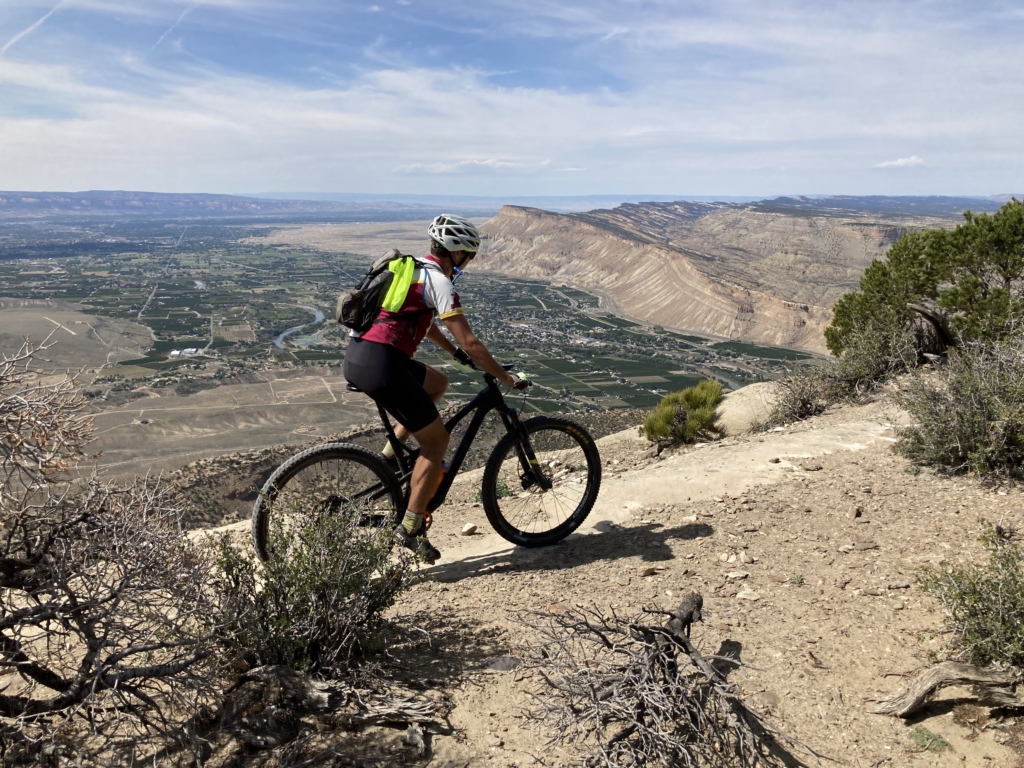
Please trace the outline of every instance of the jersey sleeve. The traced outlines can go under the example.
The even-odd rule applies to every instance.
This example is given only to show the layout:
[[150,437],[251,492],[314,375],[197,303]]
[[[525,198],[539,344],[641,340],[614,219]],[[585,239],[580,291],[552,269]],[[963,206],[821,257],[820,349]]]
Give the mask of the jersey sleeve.
[[444,274],[427,268],[425,272],[424,289],[424,299],[427,306],[435,310],[439,318],[443,320],[463,313],[458,293],[455,292],[451,282]]

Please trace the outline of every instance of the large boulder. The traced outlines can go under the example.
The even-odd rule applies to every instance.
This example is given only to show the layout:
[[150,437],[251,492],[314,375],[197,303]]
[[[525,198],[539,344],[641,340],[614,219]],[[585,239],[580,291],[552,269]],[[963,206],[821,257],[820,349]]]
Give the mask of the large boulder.
[[724,397],[716,410],[716,427],[724,437],[742,434],[766,422],[774,406],[778,402],[779,396],[778,388],[774,382],[762,382],[749,385],[729,393]]

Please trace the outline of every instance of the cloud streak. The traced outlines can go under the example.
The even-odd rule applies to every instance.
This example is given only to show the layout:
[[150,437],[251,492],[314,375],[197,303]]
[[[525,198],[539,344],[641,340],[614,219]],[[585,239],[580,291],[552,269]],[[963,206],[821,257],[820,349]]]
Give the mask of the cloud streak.
[[16,35],[0,48],[0,58],[6,54],[7,50],[41,26],[66,3],[66,0],[61,0],[37,21],[21,32]]
[[883,162],[873,166],[876,168],[896,168],[917,167],[926,165],[925,160],[915,155],[911,156]]
[[163,33],[152,47],[147,54],[151,53],[157,49],[161,44],[182,22],[200,3],[197,2],[185,8],[175,22]]
[[[311,0],[205,0],[198,15],[195,0],[68,0],[76,25],[57,24],[61,45],[18,47],[0,65],[0,164],[9,185],[26,189],[127,188],[178,191],[427,191],[474,194],[769,194],[810,192],[910,194],[986,194],[1017,186],[1024,171],[1018,136],[1024,117],[1024,79],[991,63],[1024,59],[1024,21],[976,22],[977,13],[949,16],[956,5],[908,0],[907,6],[871,0],[853,17],[826,4],[787,0],[765,5],[746,0],[722,0],[721,6],[669,0],[630,4],[628,17],[617,0],[450,0],[452,12],[439,15],[440,0],[398,5],[377,0],[380,11],[368,14],[368,5]],[[186,17],[190,33],[187,56],[147,56],[158,47],[164,53]],[[44,0],[9,0],[22,8],[13,28],[0,9],[0,25],[17,29],[42,12]],[[39,27],[63,2],[6,46]],[[439,28],[437,18],[459,22]]]

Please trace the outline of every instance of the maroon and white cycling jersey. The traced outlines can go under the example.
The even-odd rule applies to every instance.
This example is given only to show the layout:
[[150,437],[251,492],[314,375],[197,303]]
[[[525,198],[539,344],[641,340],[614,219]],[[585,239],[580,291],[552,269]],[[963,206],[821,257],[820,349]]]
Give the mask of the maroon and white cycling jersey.
[[392,313],[381,309],[374,324],[364,334],[349,333],[364,340],[391,345],[412,357],[427,332],[435,314],[443,320],[463,313],[458,294],[436,259],[431,255],[416,259],[417,265],[409,291],[399,312]]

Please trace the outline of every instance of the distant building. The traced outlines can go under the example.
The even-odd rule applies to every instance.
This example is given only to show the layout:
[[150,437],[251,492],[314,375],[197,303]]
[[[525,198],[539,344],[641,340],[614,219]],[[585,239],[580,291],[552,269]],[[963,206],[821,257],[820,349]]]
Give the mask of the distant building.
[[192,356],[198,353],[198,348],[187,348],[182,350],[181,354],[185,356]]
[[181,356],[182,352],[179,350],[174,350],[170,352],[169,357],[172,358],[177,358]]

